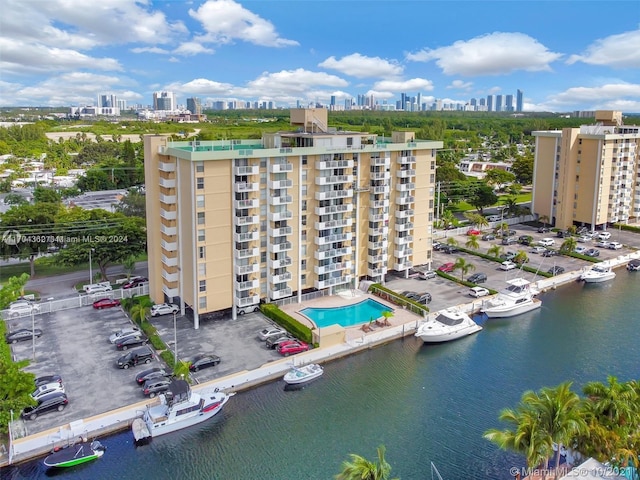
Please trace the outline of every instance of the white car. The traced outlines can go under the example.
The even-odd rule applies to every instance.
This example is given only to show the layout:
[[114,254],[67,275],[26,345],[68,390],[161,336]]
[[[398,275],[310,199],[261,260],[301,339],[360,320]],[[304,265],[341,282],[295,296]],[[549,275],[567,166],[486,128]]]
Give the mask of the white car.
[[574,251],[575,253],[580,254],[584,254],[588,249],[588,247],[582,246],[577,246]]
[[531,250],[530,252],[533,253],[540,254],[547,250],[545,247],[539,246],[534,246]]
[[500,269],[507,271],[514,269],[515,269],[519,266],[515,263],[510,261],[504,261],[506,262],[502,262],[500,266]]
[[31,394],[32,398],[36,400],[40,398],[45,395],[56,392],[60,392],[65,393],[64,386],[59,382],[51,382],[53,383],[48,383],[40,386]]
[[576,240],[581,243],[586,243],[591,241],[592,239],[592,237],[586,234],[581,236]]
[[418,279],[425,280],[437,277],[437,275],[435,271],[431,270],[426,270],[428,271],[420,272],[418,275]]
[[110,282],[100,282],[100,283],[85,285],[84,284],[83,289],[87,294],[98,293],[102,293],[107,291],[111,291],[112,289]]
[[165,303],[161,304],[152,305],[150,313],[152,317],[163,315],[170,314],[178,313],[180,309],[178,305],[172,304],[168,304]]
[[109,338],[109,342],[113,344],[118,340],[130,335],[138,335],[142,332],[136,327],[127,327],[121,329],[118,331],[113,333]]
[[279,327],[270,327],[263,329],[258,333],[258,337],[261,341],[265,341],[270,337],[277,335],[285,335],[287,332],[283,329]]
[[611,237],[611,233],[606,231],[599,233],[597,238],[600,240],[609,240]]
[[476,287],[478,286],[471,288],[469,291],[469,295],[472,297],[477,298],[489,295],[489,290],[483,287]]
[[554,245],[555,244],[555,240],[547,237],[548,238],[544,238],[538,241],[537,244],[544,247],[549,247]]
[[9,308],[8,313],[9,317],[16,317],[30,315],[33,313],[40,313],[40,305],[26,301],[21,300],[12,303]]
[[597,241],[595,244],[596,247],[605,248],[609,248],[609,243],[608,241],[600,240],[601,241]]
[[622,248],[623,246],[621,243],[617,242],[613,241],[615,242],[610,242],[607,246],[608,250],[609,249],[617,250]]

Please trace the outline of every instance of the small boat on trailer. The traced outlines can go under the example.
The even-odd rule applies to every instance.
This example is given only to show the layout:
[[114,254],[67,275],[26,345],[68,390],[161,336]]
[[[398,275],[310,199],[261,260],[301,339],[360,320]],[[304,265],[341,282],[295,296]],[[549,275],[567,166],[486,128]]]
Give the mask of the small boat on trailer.
[[323,367],[318,364],[310,364],[298,367],[294,366],[284,375],[283,379],[287,385],[299,385],[310,381],[319,377],[323,374]]
[[106,449],[99,441],[95,440],[91,442],[84,441],[56,450],[44,459],[44,465],[51,468],[66,468],[71,467],[97,459],[101,457]]

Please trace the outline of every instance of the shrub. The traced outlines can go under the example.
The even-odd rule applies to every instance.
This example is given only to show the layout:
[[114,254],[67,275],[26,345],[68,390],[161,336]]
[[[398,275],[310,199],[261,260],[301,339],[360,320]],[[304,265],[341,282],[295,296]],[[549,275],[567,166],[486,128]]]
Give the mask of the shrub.
[[405,297],[379,284],[372,284],[369,289],[370,292],[401,307],[408,308],[415,313],[421,314],[429,312],[429,308],[425,305],[419,303]]
[[175,370],[174,353],[168,350],[164,350],[159,354],[160,356],[165,362],[171,370]]
[[155,349],[158,350],[162,350],[167,348],[166,345],[157,334],[153,333],[155,334],[150,335],[149,338],[150,342]]
[[310,328],[304,325],[280,309],[276,304],[270,303],[260,305],[261,312],[267,317],[299,339],[310,344],[312,341],[312,332]]

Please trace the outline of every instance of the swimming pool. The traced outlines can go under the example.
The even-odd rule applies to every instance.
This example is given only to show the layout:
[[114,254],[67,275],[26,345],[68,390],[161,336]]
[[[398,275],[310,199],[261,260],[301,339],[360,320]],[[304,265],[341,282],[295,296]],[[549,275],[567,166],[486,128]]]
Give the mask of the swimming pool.
[[366,323],[371,321],[371,319],[375,320],[382,316],[382,312],[387,311],[392,311],[392,309],[372,299],[367,299],[356,304],[341,307],[327,308],[306,308],[300,311],[303,314],[311,319],[320,328],[335,324],[345,327]]

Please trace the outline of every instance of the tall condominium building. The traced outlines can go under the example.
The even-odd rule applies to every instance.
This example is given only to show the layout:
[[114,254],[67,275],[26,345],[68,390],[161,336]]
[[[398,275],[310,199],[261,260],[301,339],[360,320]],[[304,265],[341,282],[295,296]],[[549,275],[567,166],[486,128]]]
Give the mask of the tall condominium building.
[[202,109],[201,102],[200,98],[196,97],[190,97],[192,98],[187,98],[187,111],[188,109],[190,113],[194,115],[198,115],[198,116],[202,114]]
[[496,95],[495,100],[495,111],[498,112],[502,112],[503,110],[503,96],[501,95]]
[[510,95],[510,94],[505,96],[505,106],[504,111],[511,112],[515,111],[514,110],[514,106],[513,99],[514,99],[513,95]]
[[182,301],[193,309],[195,329],[201,314],[232,308],[232,315],[254,310],[259,303],[294,296],[299,302],[301,294],[318,290],[354,288],[362,278],[382,282],[388,270],[407,273],[412,266],[430,263],[436,151],[444,145],[441,141],[416,140],[412,132],[394,132],[391,138],[360,132],[339,131],[327,128],[327,109],[292,109],[290,121],[297,130],[265,134],[261,140],[170,142],[167,136],[149,135],[144,138],[150,291],[153,301]]
[[163,91],[154,92],[153,97],[153,109],[155,110],[172,111],[176,110],[177,106],[175,94],[173,92]]
[[523,95],[524,95],[522,90],[518,89],[517,91],[516,100],[516,112],[522,112],[523,110]]
[[596,111],[595,116],[596,124],[553,131],[535,131],[531,134],[536,138],[532,210],[535,214],[546,217],[559,228],[567,228],[572,225],[586,225],[592,228],[603,227],[610,223],[625,222],[640,216],[640,177],[639,158],[640,126],[623,126],[621,112],[609,111]]
[[492,112],[490,111],[494,111],[493,98],[494,98],[493,95],[488,95],[487,98],[487,111]]

